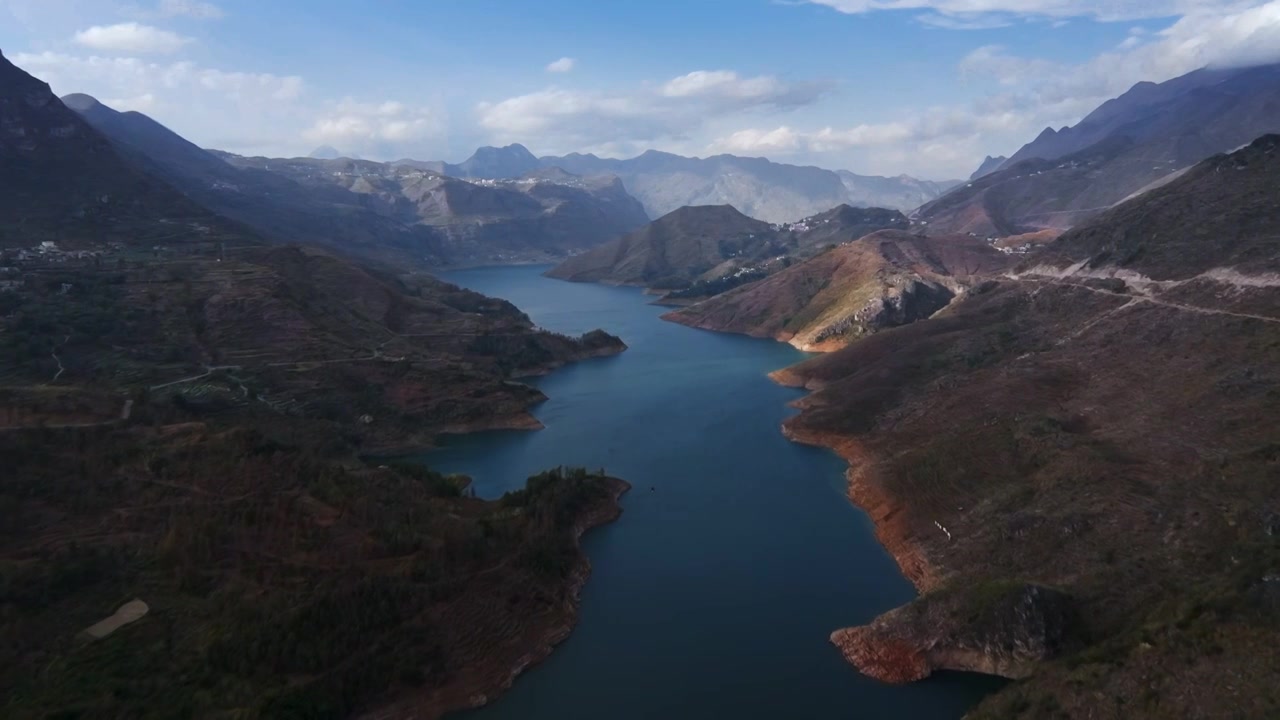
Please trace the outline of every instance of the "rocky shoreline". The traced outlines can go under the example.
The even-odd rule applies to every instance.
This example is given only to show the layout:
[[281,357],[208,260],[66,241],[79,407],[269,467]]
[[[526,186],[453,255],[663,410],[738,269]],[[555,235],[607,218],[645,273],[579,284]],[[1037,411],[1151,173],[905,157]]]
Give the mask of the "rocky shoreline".
[[[1010,582],[969,584],[930,555],[930,544],[909,519],[907,503],[885,491],[878,477],[878,462],[868,447],[851,437],[800,427],[796,416],[783,422],[782,433],[790,441],[830,449],[847,462],[847,497],[871,519],[877,539],[920,594],[916,600],[885,613],[866,625],[836,629],[829,640],[860,673],[883,682],[897,684],[919,681],[940,670],[982,673],[1013,679],[1029,677],[1037,663],[1056,656],[1071,643],[1076,611],[1072,599],[1056,590],[1033,584]],[[769,376],[780,384],[817,390],[819,385],[785,369]],[[951,539],[946,529],[938,525],[939,534]]]

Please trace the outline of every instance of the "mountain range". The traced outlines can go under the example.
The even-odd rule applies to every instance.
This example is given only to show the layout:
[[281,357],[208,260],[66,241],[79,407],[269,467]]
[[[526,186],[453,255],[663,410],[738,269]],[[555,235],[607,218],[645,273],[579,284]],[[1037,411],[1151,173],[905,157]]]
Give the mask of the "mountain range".
[[730,205],[747,216],[773,223],[793,222],[842,204],[909,211],[942,194],[959,181],[939,182],[920,180],[904,175],[894,177],[864,176],[850,172],[776,163],[765,159],[722,155],[705,158],[692,158],[652,150],[632,159],[601,158],[591,154],[537,157],[521,144],[480,148],[471,158],[457,165],[439,162],[398,161],[452,176],[464,178],[490,179],[519,177],[539,168],[555,167],[584,176],[607,174],[620,177],[628,192],[641,201],[650,217],[661,217],[683,206]]
[[937,233],[971,232],[981,235],[1016,235],[1048,228],[1067,229],[1139,192],[1159,186],[1206,157],[1239,148],[1263,134],[1280,131],[1280,64],[1246,68],[1196,71],[1160,84],[1140,83],[1126,93],[1101,105],[1076,125],[1058,130],[1048,128],[992,171],[993,160],[985,163],[973,180],[920,207],[911,217]]
[[424,267],[559,259],[569,251],[604,242],[639,226],[649,220],[640,205],[611,177],[584,179],[564,174],[544,174],[502,183],[471,183],[415,167],[347,158],[274,160],[242,157],[200,148],[141,113],[116,111],[85,95],[69,95],[63,100],[137,166],[177,188],[197,202],[276,241],[320,244],[353,257]]

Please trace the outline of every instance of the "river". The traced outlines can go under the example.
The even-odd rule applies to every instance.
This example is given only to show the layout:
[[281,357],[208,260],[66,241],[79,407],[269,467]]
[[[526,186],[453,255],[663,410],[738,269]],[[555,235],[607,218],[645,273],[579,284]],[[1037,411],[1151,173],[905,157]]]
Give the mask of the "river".
[[541,277],[541,266],[470,269],[444,275],[451,282],[512,301],[543,327],[572,335],[600,327],[623,338],[630,350],[618,356],[579,363],[532,381],[550,398],[533,412],[547,427],[542,431],[481,433],[452,439],[421,459],[439,470],[471,475],[478,494],[489,498],[522,486],[526,476],[559,464],[601,468],[632,483],[620,521],[589,533],[583,545],[595,569],[582,595],[581,620],[569,639],[488,707],[462,715],[471,720],[862,718],[958,718],[1000,681],[948,672],[912,686],[887,686],[860,676],[826,639],[834,629],[862,623],[912,598],[914,591],[875,539],[869,519],[844,498],[844,462],[828,451],[787,442],[778,429],[800,392],[773,384],[765,374],[806,357],[783,343],[701,331],[659,320],[662,311],[637,289],[560,282]]

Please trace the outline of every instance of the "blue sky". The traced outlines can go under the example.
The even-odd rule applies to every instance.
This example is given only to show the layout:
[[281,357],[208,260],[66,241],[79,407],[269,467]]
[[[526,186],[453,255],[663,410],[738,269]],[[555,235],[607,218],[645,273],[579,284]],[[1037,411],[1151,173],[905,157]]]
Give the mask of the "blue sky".
[[1098,104],[1141,80],[1164,80],[1200,67],[1280,60],[1280,0],[540,0],[376,0],[361,3],[324,0],[0,0],[0,48],[13,61],[51,84],[57,93],[86,92],[119,109],[139,109],[199,144],[246,154],[299,155],[323,143],[370,158],[464,159],[477,145],[522,142],[540,155],[578,151],[626,157],[650,148],[701,156],[724,152],[879,174],[905,173],[937,179],[967,175],[986,154],[1010,153],[1046,126],[1073,123]]

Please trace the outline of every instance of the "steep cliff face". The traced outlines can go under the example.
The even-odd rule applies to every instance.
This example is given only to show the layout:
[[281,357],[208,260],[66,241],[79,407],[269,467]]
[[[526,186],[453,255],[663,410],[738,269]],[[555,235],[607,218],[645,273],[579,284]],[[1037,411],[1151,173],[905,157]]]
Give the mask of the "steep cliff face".
[[975,672],[1018,679],[1030,676],[1039,663],[1054,658],[1073,645],[1077,625],[1073,601],[1061,592],[1033,584],[992,583],[926,595],[912,603],[878,617],[870,625],[836,630],[830,640],[860,672],[883,682],[904,683],[920,680],[939,670]]

